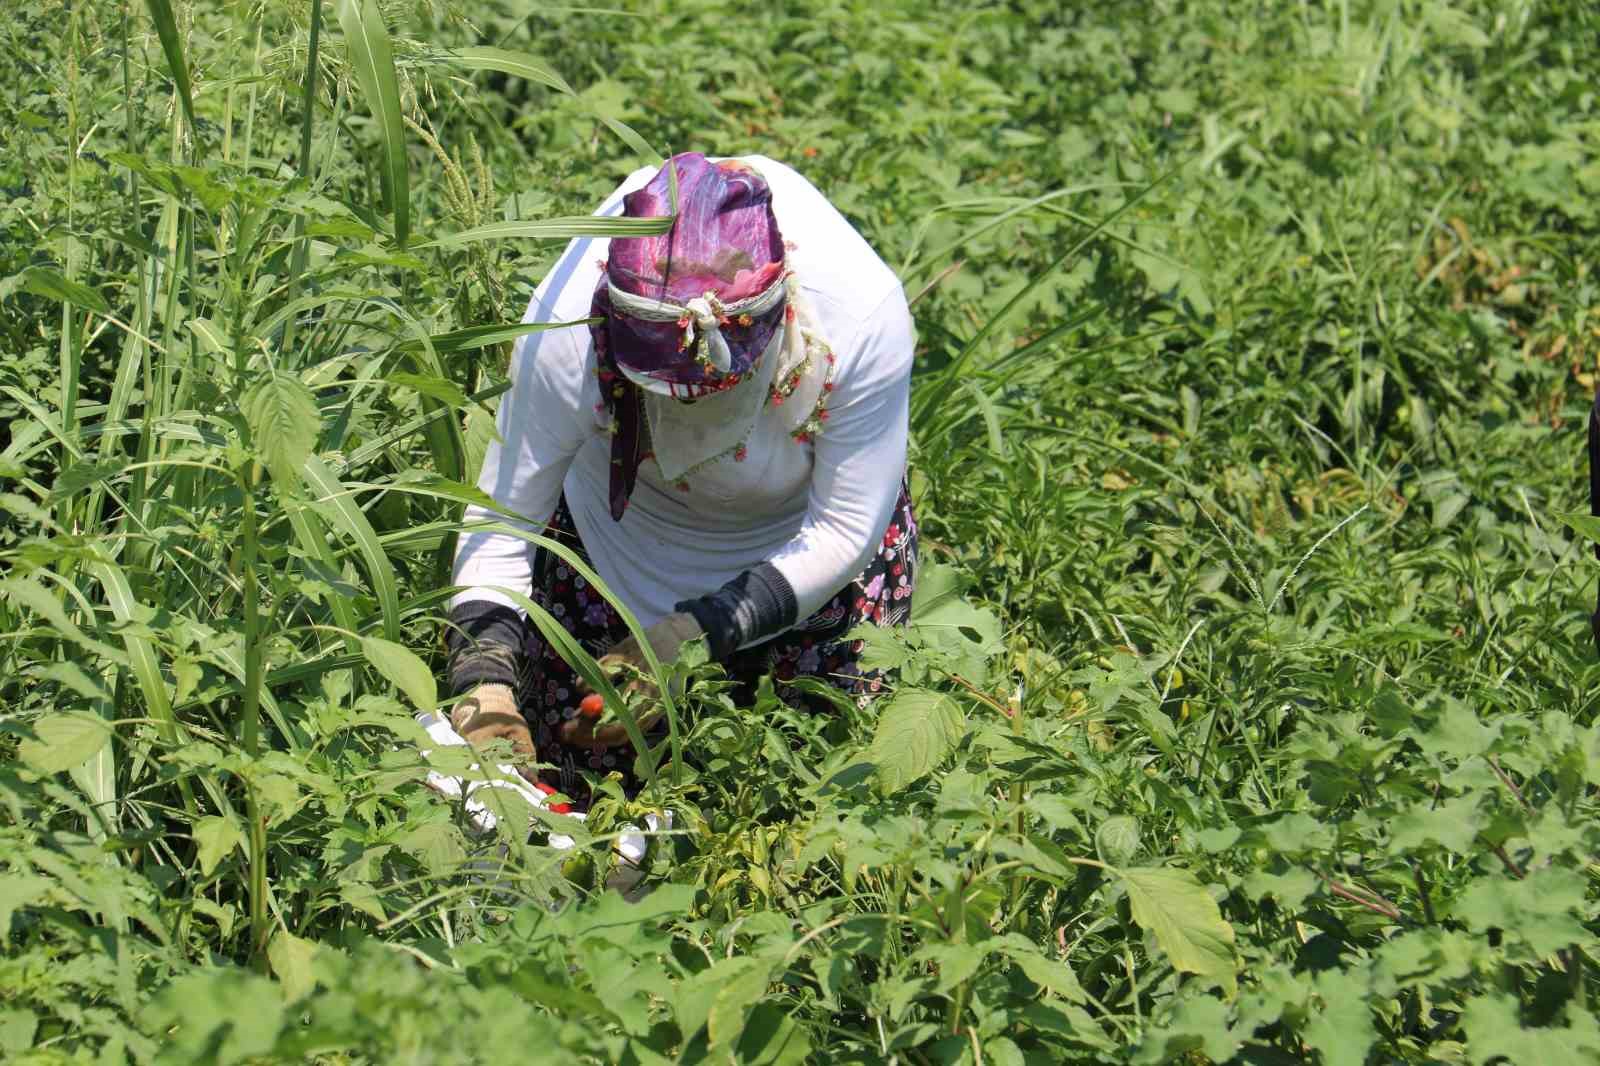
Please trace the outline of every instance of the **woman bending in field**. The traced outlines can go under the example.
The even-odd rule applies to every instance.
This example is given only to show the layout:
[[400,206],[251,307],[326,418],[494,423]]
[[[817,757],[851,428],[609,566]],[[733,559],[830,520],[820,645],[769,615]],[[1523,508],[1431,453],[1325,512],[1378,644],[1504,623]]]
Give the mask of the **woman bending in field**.
[[[716,161],[688,153],[675,158],[681,210],[669,235],[572,242],[532,298],[525,322],[600,322],[536,333],[520,342],[478,486],[533,530],[570,543],[638,618],[657,657],[670,663],[684,642],[702,637],[733,679],[749,685],[769,670],[781,686],[799,676],[819,677],[864,700],[881,682],[858,668],[859,644],[841,639],[857,623],[904,624],[914,588],[917,536],[905,479],[913,324],[897,277],[816,189],[792,169],[762,157]],[[475,745],[497,737],[553,766],[540,779],[583,804],[588,792],[583,773],[629,772],[634,758],[619,725],[594,726],[579,710],[581,682],[500,588],[517,590],[547,610],[610,671],[645,670],[644,658],[613,608],[561,559],[509,534],[481,531],[464,534],[456,555],[450,641],[455,728]],[[599,214],[654,218],[670,213],[668,172],[635,172],[600,208]],[[498,521],[493,511],[468,507],[465,521]]]

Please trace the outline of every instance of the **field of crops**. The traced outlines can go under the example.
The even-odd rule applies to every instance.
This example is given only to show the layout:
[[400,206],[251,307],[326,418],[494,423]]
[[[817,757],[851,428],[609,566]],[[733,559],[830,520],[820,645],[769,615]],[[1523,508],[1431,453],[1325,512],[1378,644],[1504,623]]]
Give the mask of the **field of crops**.
[[[1567,1064],[1600,1062],[1600,675],[1587,621],[1596,576],[1581,441],[1600,356],[1600,11],[1586,0],[927,4],[904,0],[647,3],[606,11],[509,0],[7,0],[0,34],[0,1060],[25,1063],[1323,1063]],[[787,160],[831,197],[904,280],[921,336],[912,402],[912,463],[925,566],[909,631],[871,636],[872,661],[900,669],[893,694],[825,718],[790,711],[767,685],[748,707],[699,665],[641,796],[604,789],[587,822],[509,808],[488,837],[421,782],[428,769],[467,771],[457,752],[423,753],[416,712],[439,703],[451,555],[529,292],[588,214],[629,170],[686,149]],[[633,902],[604,887],[619,829],[662,807],[676,818],[646,859],[653,890]]]

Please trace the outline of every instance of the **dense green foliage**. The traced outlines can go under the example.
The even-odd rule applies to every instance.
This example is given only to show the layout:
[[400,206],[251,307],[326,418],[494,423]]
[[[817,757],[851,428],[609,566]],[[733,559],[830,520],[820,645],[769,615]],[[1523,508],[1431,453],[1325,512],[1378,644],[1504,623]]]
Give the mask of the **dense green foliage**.
[[[1600,18],[1587,2],[1371,2],[932,5],[897,0],[653,5],[626,12],[547,9],[513,0],[14,3],[0,17],[0,634],[0,1056],[20,1062],[813,1062],[1577,1063],[1600,1057],[1599,727],[1586,611],[1594,563],[1562,518],[1582,508],[1581,431],[1600,349],[1600,92],[1593,83]],[[892,697],[824,719],[788,711],[769,690],[737,707],[703,666],[675,713],[679,746],[638,801],[607,797],[575,834],[582,862],[508,832],[484,840],[419,780],[463,761],[421,754],[413,711],[434,703],[449,556],[526,296],[582,216],[629,171],[666,149],[765,154],[792,162],[835,199],[907,282],[922,339],[913,404],[913,481],[929,564],[910,634],[874,636],[871,654],[902,671]],[[651,854],[656,890],[635,903],[599,888],[615,827],[659,805],[678,814]]]

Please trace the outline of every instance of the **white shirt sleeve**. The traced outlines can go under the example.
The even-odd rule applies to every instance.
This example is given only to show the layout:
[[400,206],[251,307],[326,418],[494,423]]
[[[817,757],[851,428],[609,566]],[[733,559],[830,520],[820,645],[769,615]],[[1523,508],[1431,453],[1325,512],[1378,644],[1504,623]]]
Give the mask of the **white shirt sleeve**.
[[[586,388],[590,375],[586,373],[587,327],[578,326],[529,335],[520,342],[512,359],[512,388],[502,397],[495,423],[500,440],[490,442],[477,487],[520,518],[514,522],[484,508],[468,505],[462,518],[465,524],[486,521],[507,523],[532,532],[541,532],[553,514],[574,454],[599,428],[591,409],[599,391]],[[495,590],[496,585],[531,595],[533,544],[505,533],[479,531],[464,533],[457,544],[453,582],[464,588],[452,599],[452,608],[470,600],[487,600],[520,610],[510,598]],[[526,322],[551,321],[550,310],[536,293]]]
[[915,343],[911,316],[903,291],[897,286],[868,318],[841,364],[843,370],[827,405],[828,419],[814,443],[814,465],[806,515],[798,534],[770,560],[790,584],[797,601],[797,619],[807,618],[861,572],[877,551],[893,513],[905,471],[908,435],[910,373]]

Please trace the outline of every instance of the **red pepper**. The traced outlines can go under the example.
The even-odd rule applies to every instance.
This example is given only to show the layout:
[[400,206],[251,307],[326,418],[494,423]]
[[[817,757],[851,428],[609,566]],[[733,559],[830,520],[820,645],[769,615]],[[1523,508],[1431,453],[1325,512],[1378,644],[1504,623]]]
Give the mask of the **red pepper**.
[[[565,814],[569,814],[571,811],[570,805],[565,803],[550,804],[548,808],[552,813]],[[558,790],[551,786],[542,782],[536,782],[535,787],[547,796],[556,795]]]

